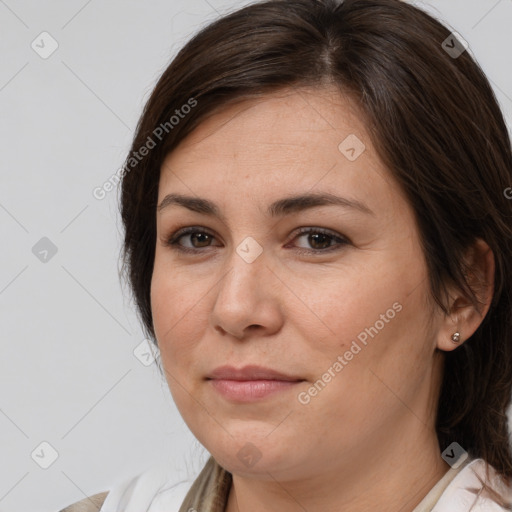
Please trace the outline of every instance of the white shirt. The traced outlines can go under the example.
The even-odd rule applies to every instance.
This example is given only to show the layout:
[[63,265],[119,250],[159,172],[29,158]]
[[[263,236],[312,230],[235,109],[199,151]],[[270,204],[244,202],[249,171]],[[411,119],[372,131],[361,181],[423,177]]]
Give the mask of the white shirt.
[[[178,512],[188,491],[196,478],[173,482],[170,470],[162,466],[156,466],[113,488],[109,493],[99,512]],[[431,490],[412,512],[505,512],[511,509],[503,508],[490,498],[481,493],[482,485],[478,479],[477,474],[485,481],[485,461],[481,459],[474,459],[458,470],[450,469],[445,475]],[[493,487],[502,490],[497,484],[495,471],[491,466],[490,471]],[[511,493],[508,489],[507,499],[511,498]]]

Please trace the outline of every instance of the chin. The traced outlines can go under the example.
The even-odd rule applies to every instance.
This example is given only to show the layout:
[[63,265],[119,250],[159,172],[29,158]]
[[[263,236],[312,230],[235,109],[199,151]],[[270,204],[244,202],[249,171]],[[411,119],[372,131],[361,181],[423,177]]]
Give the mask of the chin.
[[235,434],[230,435],[225,432],[222,436],[211,437],[211,430],[208,438],[200,441],[220,465],[228,471],[243,476],[250,476],[257,479],[268,480],[269,474],[273,476],[282,472],[288,472],[291,467],[301,466],[301,461],[297,459],[298,455],[297,450],[290,450],[289,447],[298,444],[290,440],[279,438],[275,434],[268,435],[272,430],[267,430],[263,436],[255,434],[253,430],[248,429],[241,429]]

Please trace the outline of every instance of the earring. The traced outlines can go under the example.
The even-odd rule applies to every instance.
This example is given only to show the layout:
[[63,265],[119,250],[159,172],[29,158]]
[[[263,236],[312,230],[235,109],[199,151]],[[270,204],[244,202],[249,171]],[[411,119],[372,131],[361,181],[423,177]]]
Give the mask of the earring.
[[457,343],[460,341],[460,334],[459,332],[455,332],[451,337],[452,342]]

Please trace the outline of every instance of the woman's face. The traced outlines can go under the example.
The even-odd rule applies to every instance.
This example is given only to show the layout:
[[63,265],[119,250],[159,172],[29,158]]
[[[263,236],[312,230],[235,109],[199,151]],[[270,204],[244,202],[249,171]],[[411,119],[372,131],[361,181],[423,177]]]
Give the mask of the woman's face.
[[[154,326],[169,387],[179,410],[194,435],[228,471],[252,476],[292,478],[329,471],[354,470],[389,452],[397,452],[433,431],[433,404],[438,390],[437,323],[429,308],[427,270],[411,208],[378,157],[361,120],[349,101],[329,89],[289,91],[229,107],[206,120],[166,158],[161,170],[158,204],[170,193],[186,197],[179,202],[168,197],[163,208],[157,210],[157,236],[151,298]],[[293,380],[270,383],[260,375],[242,376],[260,383],[210,379],[215,369],[225,365],[239,369],[253,364],[288,375]],[[193,232],[174,238],[175,245],[165,245],[178,230],[193,226]]]

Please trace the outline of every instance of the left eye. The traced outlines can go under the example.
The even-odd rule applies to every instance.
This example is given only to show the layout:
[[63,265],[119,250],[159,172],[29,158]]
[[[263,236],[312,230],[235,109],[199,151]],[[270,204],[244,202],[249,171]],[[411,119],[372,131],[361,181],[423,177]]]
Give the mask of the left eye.
[[[166,240],[165,245],[173,249],[186,253],[199,253],[201,248],[211,247],[209,242],[216,237],[209,232],[200,227],[188,227],[174,233]],[[312,249],[298,248],[297,251],[300,254],[310,254],[330,252],[350,243],[347,239],[327,230],[316,228],[301,228],[293,240],[306,236],[309,244],[313,247]],[[180,243],[181,239],[188,237],[193,247],[188,247],[184,246]],[[194,243],[201,245],[194,247]],[[331,244],[334,240],[335,244]]]
[[[307,235],[307,241],[313,248],[312,250],[308,249],[299,249],[298,253],[305,253],[326,252],[338,249],[341,246],[350,243],[346,239],[336,234],[326,230],[315,228],[302,228],[296,238],[300,238]],[[331,243],[332,241],[337,241],[333,246]]]

